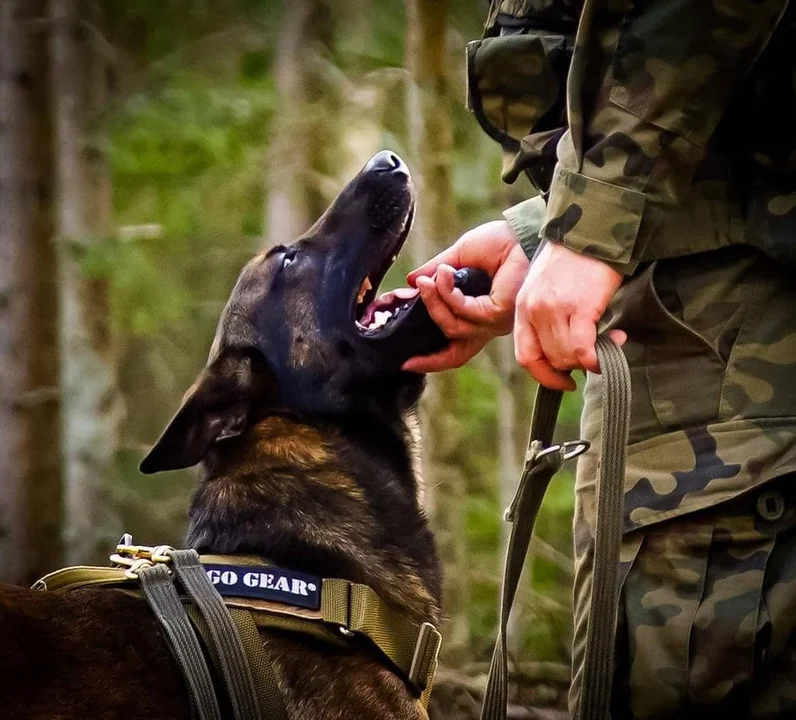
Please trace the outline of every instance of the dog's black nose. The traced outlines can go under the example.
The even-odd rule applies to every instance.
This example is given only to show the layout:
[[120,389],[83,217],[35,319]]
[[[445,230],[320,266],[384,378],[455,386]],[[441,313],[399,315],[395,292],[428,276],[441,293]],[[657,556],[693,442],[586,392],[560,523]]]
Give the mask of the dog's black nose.
[[390,151],[385,150],[378,153],[368,161],[365,167],[365,172],[390,173],[400,173],[408,176],[409,172],[407,166],[398,155]]

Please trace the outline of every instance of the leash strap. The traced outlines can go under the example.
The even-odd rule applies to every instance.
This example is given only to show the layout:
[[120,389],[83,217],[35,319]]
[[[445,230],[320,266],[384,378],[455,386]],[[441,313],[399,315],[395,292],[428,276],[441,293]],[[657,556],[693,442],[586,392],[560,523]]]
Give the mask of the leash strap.
[[195,550],[176,550],[171,553],[171,567],[186,592],[194,602],[206,625],[210,651],[220,667],[227,689],[235,720],[259,720],[260,716],[257,704],[257,691],[242,641],[235,625],[221,597],[208,578],[206,572],[199,561],[199,556]]
[[631,381],[629,367],[622,351],[607,337],[599,337],[597,347],[603,379],[603,418],[596,521],[592,595],[588,617],[583,682],[577,716],[580,720],[604,720],[609,717],[613,678],[616,621],[619,601],[619,567],[623,520],[624,484],[631,411]]
[[212,679],[199,642],[172,581],[171,572],[163,565],[154,565],[140,570],[138,576],[145,598],[162,629],[172,649],[172,654],[179,666],[186,683],[194,713],[201,720],[222,720],[214,689]]
[[[621,350],[606,335],[597,339],[597,352],[604,380],[601,459],[599,474],[594,576],[588,623],[583,686],[577,720],[606,720],[609,716],[613,670],[615,624],[618,602],[618,567],[621,538],[623,492],[630,413],[630,375],[626,360]],[[563,393],[540,386],[535,400],[526,462],[515,497],[506,513],[506,520],[512,523],[505,563],[498,633],[490,667],[481,720],[505,720],[507,715],[508,675],[506,635],[509,618],[540,507],[550,481],[565,461],[582,453],[589,446],[582,442],[551,446]]]

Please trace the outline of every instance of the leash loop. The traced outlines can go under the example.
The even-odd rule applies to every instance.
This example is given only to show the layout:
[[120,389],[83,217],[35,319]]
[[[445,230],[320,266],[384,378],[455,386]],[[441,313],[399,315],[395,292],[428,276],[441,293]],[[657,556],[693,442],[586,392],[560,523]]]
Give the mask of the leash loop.
[[[221,720],[211,680],[212,704],[207,699],[207,681],[210,675],[191,623],[174,586],[174,578],[178,579],[186,593],[195,604],[206,632],[210,652],[220,667],[236,720],[257,720],[261,717],[258,706],[261,699],[238,627],[218,592],[208,578],[195,550],[176,550],[169,545],[149,546],[134,545],[130,536],[125,533],[111,558],[111,562],[125,568],[125,578],[139,581],[149,604],[165,632],[188,684],[193,705],[202,720]],[[287,718],[287,712],[277,692],[273,692],[268,700],[272,718]],[[276,688],[276,678],[270,670],[269,679]]]
[[153,564],[144,559],[139,559],[135,563],[148,563],[135,571],[144,595],[172,650],[172,654],[180,669],[187,686],[192,708],[199,720],[222,720],[211,675],[199,642],[173,583],[172,575],[163,564]]
[[234,716],[238,720],[258,720],[257,693],[252,671],[247,659],[242,640],[223,600],[208,578],[206,572],[199,562],[199,555],[194,549],[172,551],[170,555],[173,571],[183,588],[193,601],[207,626],[211,653],[218,661],[226,684]]
[[[598,489],[594,575],[588,622],[583,682],[580,705],[576,712],[577,720],[606,720],[609,716],[613,673],[614,637],[619,596],[618,569],[622,531],[623,492],[630,419],[630,376],[627,362],[620,348],[606,336],[599,336],[596,347],[604,380],[603,399],[602,437]],[[507,713],[508,687],[507,633],[509,618],[542,501],[552,478],[565,461],[581,455],[590,448],[586,441],[576,441],[553,445],[552,440],[564,392],[539,386],[534,404],[528,451],[516,495],[503,517],[512,524],[505,561],[497,637],[488,676],[481,720],[505,720]]]

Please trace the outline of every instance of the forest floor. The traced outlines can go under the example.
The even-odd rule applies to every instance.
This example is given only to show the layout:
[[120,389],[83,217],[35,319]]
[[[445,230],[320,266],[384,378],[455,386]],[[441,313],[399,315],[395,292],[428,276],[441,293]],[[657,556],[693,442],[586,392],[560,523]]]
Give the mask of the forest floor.
[[[507,717],[511,720],[565,720],[569,717],[566,708],[568,685],[567,671],[565,667],[554,664],[534,664],[549,666],[541,669],[548,670],[547,677],[541,678],[538,667],[534,667],[530,673],[513,673],[510,680],[508,710]],[[486,668],[476,668],[476,672],[453,670],[444,667],[438,670],[429,711],[430,720],[479,720],[487,679]]]

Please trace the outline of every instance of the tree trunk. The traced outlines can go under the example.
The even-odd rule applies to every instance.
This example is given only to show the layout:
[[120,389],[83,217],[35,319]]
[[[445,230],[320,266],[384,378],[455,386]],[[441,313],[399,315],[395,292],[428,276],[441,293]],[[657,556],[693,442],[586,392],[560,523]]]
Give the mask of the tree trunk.
[[[452,183],[453,130],[447,73],[446,28],[450,6],[449,0],[407,0],[407,31],[406,62],[410,75],[407,101],[408,121],[415,181],[418,189],[419,203],[413,243],[414,259],[420,263],[451,241],[457,225]],[[457,388],[455,374],[446,373],[430,378],[424,401],[425,502],[438,538],[442,560],[447,570],[445,589],[445,610],[450,619],[445,639],[450,657],[467,650],[469,643],[469,623],[468,564],[464,504],[466,492],[466,479],[462,470],[462,431],[457,419]],[[438,238],[444,245],[438,245],[431,238]]]
[[268,150],[267,191],[265,233],[266,247],[293,242],[310,224],[310,204],[307,186],[312,157],[310,131],[311,124],[307,114],[311,45],[307,45],[316,31],[316,0],[291,0],[285,1],[275,60],[276,85],[280,100],[280,112],[274,123],[274,134]]
[[44,37],[40,21],[45,11],[45,0],[4,0],[0,4],[0,580],[25,583],[61,564],[60,537],[61,509],[58,395],[58,360],[55,263],[52,241],[51,195],[51,139],[49,123],[47,57],[42,47]]
[[51,59],[56,141],[58,254],[61,298],[61,334],[66,533],[67,558],[70,563],[101,561],[121,533],[108,495],[114,476],[122,409],[116,374],[117,364],[111,327],[107,278],[85,274],[83,264],[86,258],[108,239],[112,231],[112,212],[109,176],[100,129],[101,113],[106,100],[107,70],[101,54],[97,52],[92,28],[100,26],[99,8],[93,0],[51,0]]
[[[500,380],[497,399],[499,488],[500,511],[509,507],[514,497],[519,482],[521,470],[521,455],[518,451],[517,438],[517,404],[516,399],[519,389],[516,382],[519,370],[514,358],[513,340],[511,335],[498,339],[494,346]],[[516,652],[521,630],[523,609],[522,602],[517,602],[509,620],[507,631],[507,646],[511,652]],[[502,578],[511,525],[507,522],[501,522],[501,531],[498,576]],[[529,583],[528,578],[531,562],[529,557],[526,569],[526,582],[519,587],[518,592],[520,598]]]

